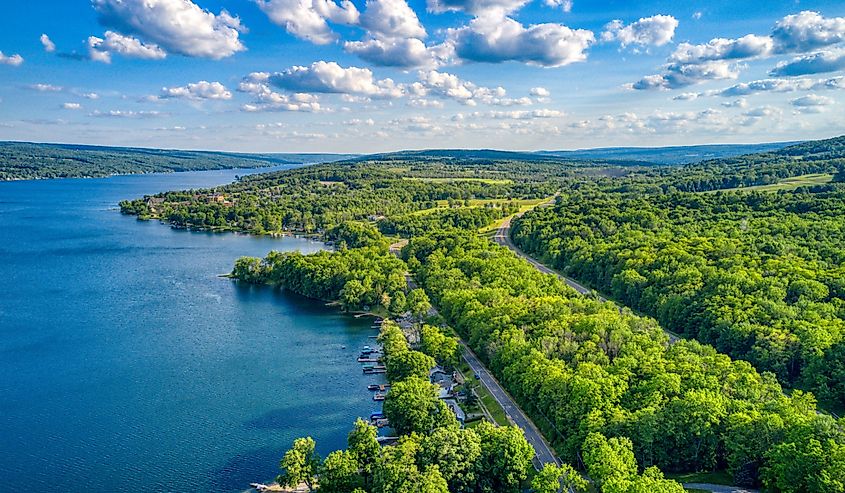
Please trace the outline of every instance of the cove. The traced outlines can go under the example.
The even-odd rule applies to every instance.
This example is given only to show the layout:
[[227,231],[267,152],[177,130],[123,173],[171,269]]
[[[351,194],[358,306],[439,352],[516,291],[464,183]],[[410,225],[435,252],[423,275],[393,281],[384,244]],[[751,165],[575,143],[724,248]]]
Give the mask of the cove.
[[355,356],[374,333],[369,320],[353,318],[314,301],[267,287],[247,287],[217,276],[230,270],[237,256],[263,256],[270,250],[318,251],[322,244],[302,239],[188,232],[120,215],[117,201],[160,191],[204,187],[227,183],[244,170],[220,171],[0,183],[0,490],[9,491],[33,490],[105,492],[122,491],[244,491],[249,483],[274,478],[280,457],[295,437],[312,435],[322,447],[322,455],[345,445],[346,434],[357,416],[366,416],[376,408],[366,387],[374,378],[362,375]]

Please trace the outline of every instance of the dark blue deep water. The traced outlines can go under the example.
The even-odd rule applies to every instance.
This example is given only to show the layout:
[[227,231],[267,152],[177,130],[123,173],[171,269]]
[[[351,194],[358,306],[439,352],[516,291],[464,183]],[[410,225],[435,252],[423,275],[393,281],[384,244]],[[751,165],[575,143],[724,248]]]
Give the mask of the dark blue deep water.
[[353,420],[375,409],[355,355],[373,333],[370,321],[354,319],[314,301],[269,288],[242,286],[221,277],[240,255],[264,256],[270,249],[316,251],[321,245],[297,238],[278,239],[178,231],[156,222],[140,222],[117,211],[117,201],[160,191],[224,184],[243,171],[207,172],[0,183],[0,491],[112,492],[117,491],[244,491],[250,482],[274,478],[280,456],[296,436],[313,435],[322,454],[343,446]]

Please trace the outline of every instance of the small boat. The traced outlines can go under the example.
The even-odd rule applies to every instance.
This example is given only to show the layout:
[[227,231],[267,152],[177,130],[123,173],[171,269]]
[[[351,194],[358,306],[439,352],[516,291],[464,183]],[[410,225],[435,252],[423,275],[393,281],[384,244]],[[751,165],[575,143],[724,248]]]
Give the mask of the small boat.
[[341,349],[344,349],[345,351],[346,347],[345,345],[341,345]]
[[367,388],[372,391],[381,390],[381,386],[378,384],[369,384]]
[[376,393],[375,395],[374,393],[373,400],[376,401],[381,401],[385,400],[386,394],[382,393]]

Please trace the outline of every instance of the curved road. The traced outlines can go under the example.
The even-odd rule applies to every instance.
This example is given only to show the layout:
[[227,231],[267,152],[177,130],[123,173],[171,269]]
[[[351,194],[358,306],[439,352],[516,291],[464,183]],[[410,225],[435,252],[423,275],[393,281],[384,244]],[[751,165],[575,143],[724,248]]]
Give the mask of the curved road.
[[[603,302],[609,301],[596,292],[557,272],[549,268],[523,252],[513,243],[509,235],[512,218],[519,217],[524,213],[520,213],[510,217],[506,218],[497,230],[493,238],[496,243],[509,249],[532,265],[541,272],[558,276],[562,280],[569,286],[582,295],[591,295]],[[674,344],[680,340],[680,337],[664,329],[664,333],[668,336],[670,344]]]

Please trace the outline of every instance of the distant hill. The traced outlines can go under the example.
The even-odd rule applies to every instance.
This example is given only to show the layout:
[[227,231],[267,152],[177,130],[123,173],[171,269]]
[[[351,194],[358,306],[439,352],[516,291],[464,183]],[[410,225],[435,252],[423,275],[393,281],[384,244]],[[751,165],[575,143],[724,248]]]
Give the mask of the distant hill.
[[635,161],[657,164],[672,165],[694,163],[706,160],[728,158],[747,154],[773,152],[795,144],[797,142],[783,142],[781,143],[747,144],[724,144],[689,146],[677,146],[648,148],[644,147],[620,147],[554,151],[540,151],[536,154],[573,159],[593,159]]
[[516,161],[562,163],[571,163],[582,166],[587,165],[634,166],[653,164],[621,156],[604,156],[599,153],[587,157],[567,156],[560,156],[553,153],[529,151],[507,151],[491,149],[428,149],[426,150],[409,150],[375,154],[362,155],[352,159],[352,161],[379,161],[428,160],[450,160],[473,161],[480,163],[495,161]]
[[292,167],[351,158],[356,156],[349,154],[246,154],[204,151],[162,150],[157,149],[15,142],[0,142],[0,180],[82,177],[100,177],[118,174],[133,174],[241,168],[256,168],[280,166]]

